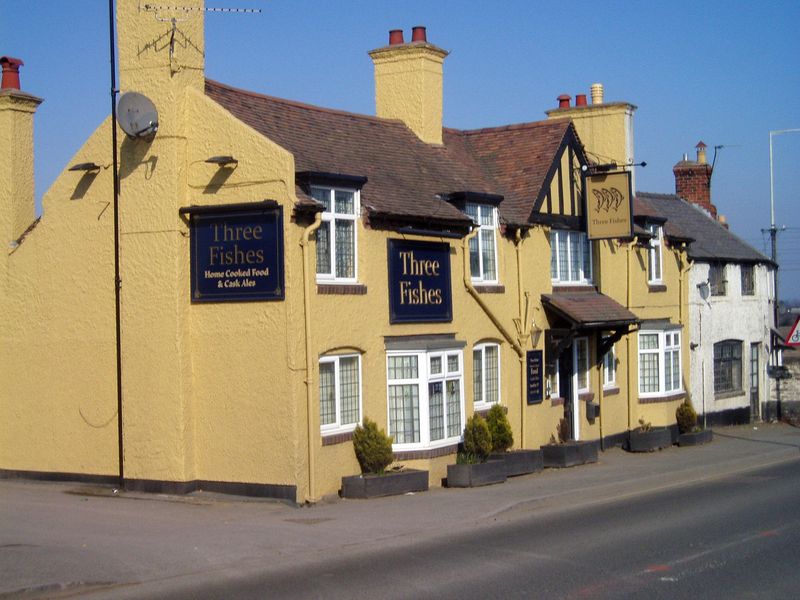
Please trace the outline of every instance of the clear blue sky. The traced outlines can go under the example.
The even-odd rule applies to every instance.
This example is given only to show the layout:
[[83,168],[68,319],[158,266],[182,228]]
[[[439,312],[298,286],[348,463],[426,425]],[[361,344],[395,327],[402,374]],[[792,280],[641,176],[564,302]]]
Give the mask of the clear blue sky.
[[[206,75],[213,79],[267,94],[355,112],[374,114],[373,69],[366,51],[387,44],[389,29],[404,28],[408,40],[411,26],[427,25],[429,41],[452,52],[445,62],[444,120],[447,127],[472,128],[543,119],[560,94],[589,93],[590,83],[603,82],[607,101],[627,101],[639,107],[635,115],[635,159],[649,164],[637,172],[637,188],[642,191],[674,193],[673,165],[686,153],[694,157],[694,144],[703,139],[713,156],[713,147],[720,144],[711,197],[734,231],[758,249],[769,253],[768,237],[760,232],[770,224],[769,131],[800,127],[800,2],[702,1],[639,2],[635,1],[443,0],[205,0],[208,7],[260,7],[261,15],[213,14],[206,15]],[[35,135],[37,197],[41,197],[78,148],[110,111],[107,0],[0,0],[0,54],[23,58],[22,88],[45,99],[37,114]],[[774,159],[776,224],[788,227],[779,237],[783,297],[800,298],[800,132],[774,137]]]

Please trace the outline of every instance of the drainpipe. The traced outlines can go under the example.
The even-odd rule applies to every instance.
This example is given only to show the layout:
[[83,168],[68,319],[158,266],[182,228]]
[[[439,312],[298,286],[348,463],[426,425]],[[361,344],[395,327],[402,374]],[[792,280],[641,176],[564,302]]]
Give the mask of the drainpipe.
[[[631,336],[627,334],[626,339],[627,351],[628,391],[627,430],[631,431],[631,399],[634,389],[632,380],[633,376],[631,346]],[[626,307],[629,311],[632,302],[631,281],[631,254],[633,245],[635,242],[635,238],[628,244],[627,251],[627,274]],[[637,394],[638,397],[638,389]]]
[[[515,232],[515,237],[514,241],[516,254],[517,270],[518,302],[518,306],[520,318],[520,335],[524,330],[521,328],[528,325],[523,319],[527,319],[527,315],[523,310],[524,295],[523,288],[521,257],[521,246],[522,236],[521,229],[517,228]],[[520,430],[520,438],[519,447],[524,449],[525,445],[526,421],[526,366],[523,354],[519,354],[518,358],[520,362],[520,403],[521,407]]]
[[[520,394],[522,404],[521,419],[521,434],[520,443],[523,444],[525,431],[524,424],[525,413],[524,409],[525,391],[524,381],[525,371],[525,352],[521,345],[502,324],[498,318],[485,303],[473,285],[471,279],[469,241],[479,233],[479,228],[474,228],[468,235],[464,237],[462,243],[463,265],[463,278],[464,284],[468,292],[503,336],[517,353],[520,362],[521,380],[522,384]],[[518,249],[518,261],[519,259],[519,247]],[[518,272],[520,268],[518,262]],[[524,325],[521,320],[522,327]]]
[[316,438],[314,424],[312,417],[313,397],[313,379],[312,375],[313,361],[310,342],[311,332],[311,320],[310,301],[311,291],[309,257],[309,245],[310,235],[322,225],[322,214],[318,212],[315,216],[314,222],[304,229],[300,244],[302,248],[303,262],[304,308],[304,331],[306,354],[306,376],[305,380],[306,388],[308,449],[308,500],[313,501],[315,497],[315,463],[314,442]]

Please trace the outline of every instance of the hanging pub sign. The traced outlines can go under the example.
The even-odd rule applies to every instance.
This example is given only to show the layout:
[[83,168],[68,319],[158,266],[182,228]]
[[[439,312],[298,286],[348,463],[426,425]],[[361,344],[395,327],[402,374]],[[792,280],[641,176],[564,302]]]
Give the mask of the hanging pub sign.
[[616,172],[614,173],[602,173],[587,175],[584,181],[588,239],[628,238],[632,237],[632,197],[630,172]]
[[451,274],[450,267],[450,245],[446,243],[436,243],[395,239],[388,239],[388,267],[390,323],[437,322],[452,322]]
[[543,399],[543,381],[544,373],[543,354],[542,350],[530,350],[526,352],[526,369],[527,391],[527,405],[542,403]]
[[206,207],[183,207],[180,212],[189,214],[191,222],[191,302],[212,302],[284,300],[284,260],[282,207],[272,200],[266,202]]

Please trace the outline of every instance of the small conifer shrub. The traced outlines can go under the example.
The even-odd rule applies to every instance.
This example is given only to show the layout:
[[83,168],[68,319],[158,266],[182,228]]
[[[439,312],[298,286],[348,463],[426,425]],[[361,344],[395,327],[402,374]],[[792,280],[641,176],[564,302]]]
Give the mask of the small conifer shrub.
[[474,413],[467,421],[464,431],[464,452],[477,462],[485,462],[487,459],[492,449],[492,440],[490,431],[486,421],[482,416]]
[[559,422],[557,429],[558,439],[558,444],[563,444],[567,442],[570,438],[570,426],[566,418],[562,417]]
[[688,398],[676,409],[676,418],[680,434],[692,432],[695,428],[697,424],[697,415]]
[[503,408],[499,405],[495,404],[488,412],[486,419],[490,433],[492,442],[492,452],[506,452],[513,444],[513,435],[509,421]]
[[383,474],[385,470],[394,460],[392,450],[393,438],[380,429],[375,422],[365,417],[362,424],[358,425],[353,434],[353,447],[363,474]]

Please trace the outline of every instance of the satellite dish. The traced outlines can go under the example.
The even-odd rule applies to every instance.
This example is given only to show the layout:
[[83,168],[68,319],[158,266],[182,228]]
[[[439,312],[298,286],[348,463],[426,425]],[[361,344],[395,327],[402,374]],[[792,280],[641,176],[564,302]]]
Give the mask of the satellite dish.
[[131,138],[152,140],[158,128],[158,113],[152,101],[142,94],[135,92],[126,92],[120,98],[117,106],[118,122],[123,131]]

